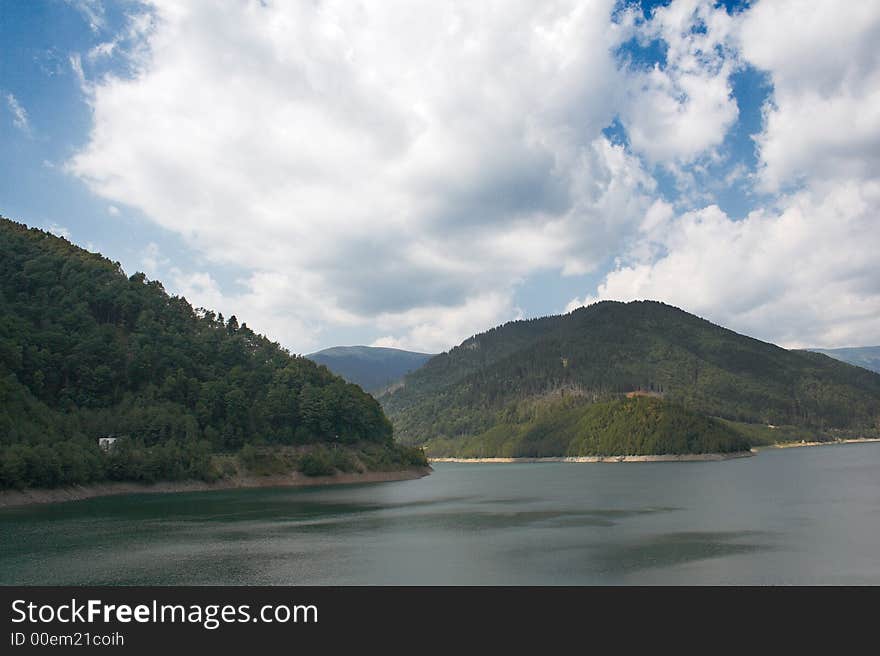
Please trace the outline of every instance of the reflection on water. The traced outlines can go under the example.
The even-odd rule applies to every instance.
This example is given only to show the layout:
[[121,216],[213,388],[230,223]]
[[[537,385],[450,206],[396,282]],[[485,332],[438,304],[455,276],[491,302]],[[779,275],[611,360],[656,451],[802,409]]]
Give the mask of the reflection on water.
[[880,583],[880,444],[768,451],[754,458],[724,462],[601,464],[561,463],[523,464],[439,464],[431,477],[415,481],[338,488],[246,490],[168,495],[136,495],[0,511],[0,584],[427,584]]
[[624,572],[677,565],[691,561],[763,551],[775,548],[771,545],[757,541],[762,533],[755,531],[681,532],[654,536],[626,544],[599,547],[590,557],[598,563],[607,571],[615,571]]

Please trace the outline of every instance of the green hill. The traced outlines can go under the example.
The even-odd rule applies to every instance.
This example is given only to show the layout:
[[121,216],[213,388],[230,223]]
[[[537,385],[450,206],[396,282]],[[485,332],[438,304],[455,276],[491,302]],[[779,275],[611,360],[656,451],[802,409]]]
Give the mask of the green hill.
[[875,372],[880,373],[880,346],[869,346],[867,347],[850,347],[831,349],[808,349],[814,352],[820,353],[853,365],[865,368]]
[[[127,277],[118,264],[48,233],[0,218],[0,487],[51,486],[107,480],[209,479],[224,475],[215,454],[236,454],[246,446],[248,462],[265,461],[266,447],[286,447],[285,462],[325,472],[352,467],[355,460],[386,468],[424,460],[421,454],[392,443],[392,426],[373,397],[308,359],[292,354],[235,319],[192,307],[184,298],[169,296],[158,281],[150,281],[141,273]],[[97,437],[110,435],[124,438],[107,453],[97,447]],[[313,449],[321,445],[334,445],[334,449]]]
[[306,356],[310,359],[325,366],[333,372],[350,382],[359,385],[367,391],[376,392],[399,380],[407,374],[419,368],[433,356],[429,354],[414,352],[391,348],[360,346],[342,346],[329,348]]
[[590,403],[616,401],[628,392],[639,390],[653,391],[675,405],[692,412],[746,424],[785,425],[808,428],[811,432],[876,430],[880,425],[880,375],[807,351],[790,351],[736,333],[657,301],[627,303],[601,302],[565,315],[511,322],[473,337],[407,376],[402,387],[380,397],[400,439],[410,443],[438,445],[442,439],[446,452],[454,442],[473,444],[470,439],[509,424],[523,402],[552,403],[555,397],[573,396]]
[[749,450],[749,442],[743,435],[719,421],[703,416],[657,398],[625,398],[608,402],[590,403],[579,397],[570,397],[538,407],[527,402],[514,413],[510,413],[491,429],[479,435],[456,440],[438,438],[425,445],[434,456],[484,457],[615,456],[659,454],[728,453]]

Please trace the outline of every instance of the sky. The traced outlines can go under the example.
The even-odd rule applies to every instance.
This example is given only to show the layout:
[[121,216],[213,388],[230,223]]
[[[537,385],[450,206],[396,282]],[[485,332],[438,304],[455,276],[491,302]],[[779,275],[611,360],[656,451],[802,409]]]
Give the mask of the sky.
[[8,0],[0,3],[0,215],[48,230],[121,263],[127,274],[142,271],[197,307],[216,308],[300,354],[339,344],[370,344],[438,353],[505,321],[564,312],[600,300],[659,299],[733,329],[789,348],[880,344],[880,47],[880,2],[761,0],[755,2],[574,0],[472,2],[236,0]]

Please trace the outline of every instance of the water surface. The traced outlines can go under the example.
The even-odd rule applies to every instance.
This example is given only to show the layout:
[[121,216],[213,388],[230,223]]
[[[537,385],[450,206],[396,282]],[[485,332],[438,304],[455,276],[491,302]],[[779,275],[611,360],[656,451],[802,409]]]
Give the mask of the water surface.
[[508,464],[437,464],[433,475],[417,481],[311,489],[261,489],[161,495],[132,495],[0,511],[0,584],[761,584],[880,584],[880,444],[847,445],[766,451],[756,457],[722,462],[601,464],[564,463]]

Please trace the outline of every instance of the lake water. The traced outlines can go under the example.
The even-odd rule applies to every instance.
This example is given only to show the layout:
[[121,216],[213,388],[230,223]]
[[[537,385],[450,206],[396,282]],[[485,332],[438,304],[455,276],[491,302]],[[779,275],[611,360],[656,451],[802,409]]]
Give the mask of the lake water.
[[0,584],[880,584],[880,443],[765,451],[756,457],[722,462],[598,464],[438,464],[430,477],[414,481],[330,488],[252,490],[116,497],[0,511]]

